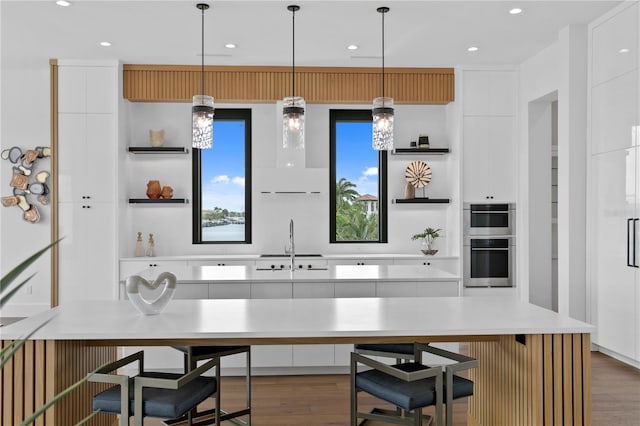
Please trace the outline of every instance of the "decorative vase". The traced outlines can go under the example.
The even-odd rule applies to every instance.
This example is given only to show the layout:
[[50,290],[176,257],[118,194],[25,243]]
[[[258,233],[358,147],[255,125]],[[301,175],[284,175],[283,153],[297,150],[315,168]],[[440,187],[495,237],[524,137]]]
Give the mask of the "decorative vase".
[[432,237],[428,235],[423,240],[423,242],[421,246],[421,250],[423,254],[428,255],[435,255],[438,251],[437,249],[433,249],[432,247],[434,239]]
[[163,186],[161,192],[161,197],[165,199],[171,199],[173,195],[173,188],[169,186]]
[[407,199],[414,199],[415,197],[415,189],[413,185],[407,181],[405,189],[405,193],[404,198]]
[[134,256],[136,257],[140,257],[145,255],[145,250],[143,244],[142,236],[142,232],[138,232],[135,246],[134,251]]
[[150,180],[147,184],[147,190],[146,195],[151,199],[156,199],[160,198],[161,194],[161,188],[160,184],[158,180]]
[[164,130],[149,130],[150,143],[152,147],[159,147],[163,145],[164,141]]

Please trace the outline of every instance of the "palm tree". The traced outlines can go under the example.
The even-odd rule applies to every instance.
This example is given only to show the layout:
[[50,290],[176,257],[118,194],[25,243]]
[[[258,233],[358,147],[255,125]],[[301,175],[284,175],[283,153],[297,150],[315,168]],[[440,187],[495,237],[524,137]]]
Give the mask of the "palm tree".
[[356,185],[343,177],[336,184],[336,203],[338,206],[344,203],[350,203],[356,199],[360,194],[353,188],[356,188]]

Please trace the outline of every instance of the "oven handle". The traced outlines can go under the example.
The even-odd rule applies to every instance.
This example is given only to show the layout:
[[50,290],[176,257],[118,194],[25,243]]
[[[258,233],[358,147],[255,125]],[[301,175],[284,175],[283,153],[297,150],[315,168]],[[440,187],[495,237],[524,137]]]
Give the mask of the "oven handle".
[[506,251],[510,250],[510,248],[471,248],[471,251]]
[[491,211],[483,211],[485,210],[480,211],[474,210],[470,210],[471,214],[508,214],[509,212],[509,210]]

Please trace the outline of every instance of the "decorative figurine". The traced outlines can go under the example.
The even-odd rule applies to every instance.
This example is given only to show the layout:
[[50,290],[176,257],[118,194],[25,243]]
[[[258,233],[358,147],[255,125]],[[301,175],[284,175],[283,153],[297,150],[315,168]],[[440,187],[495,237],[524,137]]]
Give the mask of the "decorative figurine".
[[146,256],[150,257],[154,257],[155,255],[155,244],[153,236],[152,232],[151,234],[150,232],[148,242],[148,246],[146,252]]
[[163,186],[161,192],[161,197],[164,199],[171,199],[173,196],[173,188],[169,186]]

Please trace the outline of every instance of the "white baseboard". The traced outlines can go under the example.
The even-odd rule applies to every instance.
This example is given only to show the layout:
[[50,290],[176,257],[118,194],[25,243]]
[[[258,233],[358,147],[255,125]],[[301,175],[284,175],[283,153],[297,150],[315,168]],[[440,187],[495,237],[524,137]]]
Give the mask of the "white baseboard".
[[620,354],[614,351],[609,350],[595,344],[591,346],[595,346],[597,351],[602,353],[613,358],[622,362],[638,369],[640,369],[640,362],[633,359]]

